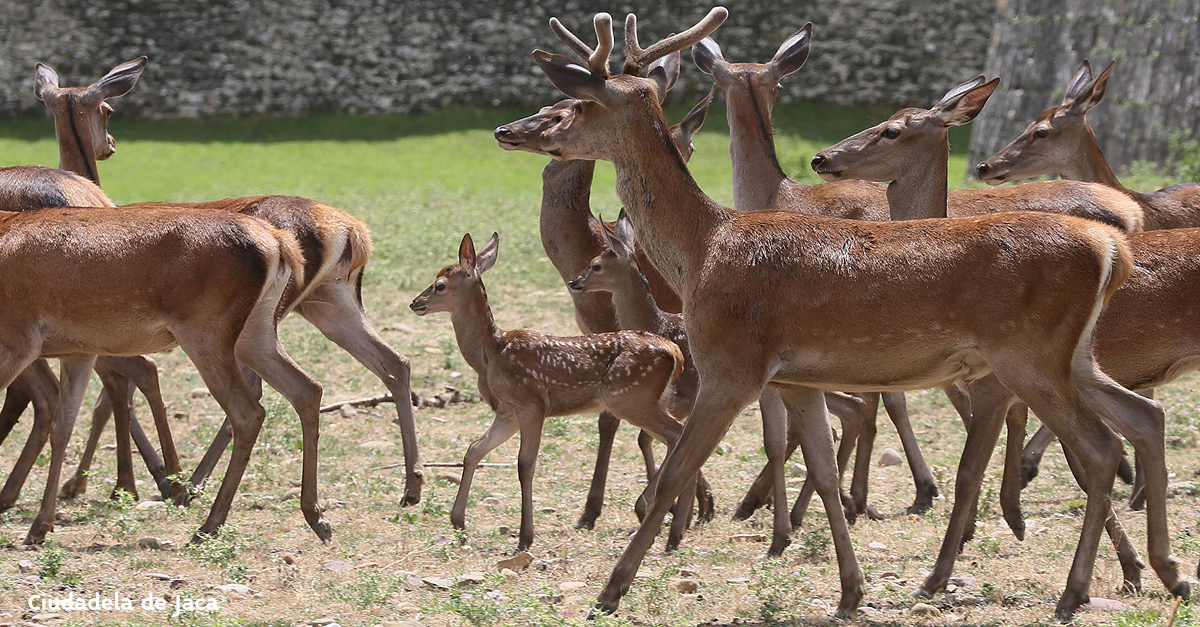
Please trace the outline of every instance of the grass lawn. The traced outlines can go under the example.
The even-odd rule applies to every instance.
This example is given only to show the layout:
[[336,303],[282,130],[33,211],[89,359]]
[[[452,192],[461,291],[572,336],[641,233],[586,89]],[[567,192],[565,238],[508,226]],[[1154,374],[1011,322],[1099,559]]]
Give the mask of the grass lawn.
[[[428,468],[423,502],[407,511],[398,507],[404,472],[380,467],[403,461],[391,406],[323,416],[321,486],[334,531],[334,542],[323,546],[308,530],[288,489],[300,478],[299,423],[289,406],[268,390],[268,418],[224,534],[197,549],[181,547],[211,505],[212,489],[189,509],[139,508],[105,499],[116,468],[109,449],[99,453],[90,491],[79,500],[60,503],[60,520],[48,546],[36,552],[20,547],[46,476],[43,462],[36,468],[16,508],[0,515],[0,625],[32,621],[47,625],[294,625],[329,617],[342,625],[579,625],[637,522],[631,508],[645,481],[631,428],[619,432],[604,513],[593,532],[572,530],[590,479],[596,440],[594,416],[547,420],[535,489],[537,535],[532,552],[539,561],[510,580],[495,568],[515,548],[520,504],[515,468],[484,467],[477,475],[464,535],[455,534],[448,521],[457,469]],[[500,261],[487,278],[494,311],[501,327],[532,326],[553,334],[576,334],[570,300],[541,248],[537,227],[544,157],[499,150],[491,136],[493,127],[533,111],[459,110],[416,116],[142,120],[116,115],[109,125],[120,151],[100,167],[104,188],[117,203],[151,200],[195,201],[268,193],[308,196],[347,210],[370,224],[376,249],[363,286],[367,309],[387,342],[412,359],[414,390],[428,396],[451,384],[473,392],[474,376],[459,356],[447,315],[415,318],[406,306],[443,265],[454,262],[460,235],[501,233]],[[923,517],[902,515],[912,495],[905,465],[873,469],[872,502],[887,518],[857,523],[853,533],[867,581],[867,623],[1049,624],[1077,539],[1083,499],[1058,451],[1052,451],[1024,497],[1029,538],[1018,543],[998,517],[998,453],[985,487],[981,529],[957,561],[962,589],[933,600],[943,618],[911,618],[909,592],[932,566],[953,500],[950,494]],[[764,460],[757,413],[752,406],[705,467],[717,497],[717,521],[692,531],[677,554],[652,550],[620,613],[591,625],[676,625],[796,622],[826,624],[836,603],[837,573],[823,515],[815,506],[784,557],[765,561],[766,544],[730,541],[735,534],[770,534],[768,510],[743,523],[728,517]],[[1193,480],[1199,400],[1190,376],[1158,392],[1168,412],[1168,464],[1177,483],[1169,505],[1175,550],[1190,573],[1200,550],[1200,524]],[[818,182],[806,165],[813,153],[886,117],[888,111],[791,104],[776,109],[777,149],[786,171],[804,182]],[[156,356],[186,471],[195,465],[221,420],[215,401],[189,392],[202,385],[194,368],[177,352]],[[295,316],[283,324],[283,343],[302,366],[323,382],[326,402],[381,393],[380,382]],[[919,440],[944,494],[951,490],[964,433],[941,393],[913,392],[908,400]],[[1120,596],[1120,570],[1111,547],[1103,541],[1091,593],[1130,605],[1117,613],[1095,610],[1080,615],[1083,624],[1160,625],[1171,605],[1151,571],[1146,571],[1144,595]],[[455,462],[492,419],[485,404],[470,403],[416,410],[422,457],[427,462]],[[52,617],[26,606],[30,594],[63,596],[78,595],[215,599],[215,612],[75,612]],[[724,109],[714,105],[690,165],[702,188],[725,204],[732,198]],[[49,120],[7,120],[0,128],[0,165],[57,164],[57,147]],[[601,164],[592,197],[593,210],[616,217],[612,167]],[[968,128],[952,131],[951,184],[963,186]],[[8,473],[28,432],[27,417],[0,450],[0,473]],[[441,591],[419,581],[482,571],[482,581]],[[668,586],[684,568],[701,582],[701,598],[682,596]],[[1138,546],[1145,547],[1144,515],[1121,510],[1122,520]],[[177,543],[160,551],[139,551],[129,545],[145,535]],[[877,451],[901,446],[890,424],[881,424]],[[516,437],[490,455],[490,462],[512,461],[518,448]],[[1150,172],[1131,183],[1142,190],[1167,182]],[[85,429],[79,427],[67,463],[77,461]],[[139,472],[142,499],[153,495],[147,473]],[[677,121],[691,104],[678,102],[667,115]],[[231,583],[247,584],[249,593],[214,588]],[[37,582],[17,565],[32,560]],[[1186,605],[1175,624],[1194,623]],[[583,588],[561,592],[566,582],[582,582]],[[1129,490],[1118,484],[1118,503]]]

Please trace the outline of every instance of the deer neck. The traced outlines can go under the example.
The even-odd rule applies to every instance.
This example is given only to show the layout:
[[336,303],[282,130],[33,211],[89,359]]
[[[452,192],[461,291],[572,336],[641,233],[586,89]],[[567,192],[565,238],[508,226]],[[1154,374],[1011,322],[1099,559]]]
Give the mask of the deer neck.
[[83,131],[76,122],[74,113],[75,105],[75,95],[67,93],[66,98],[68,115],[55,118],[56,137],[59,145],[60,151],[59,169],[76,173],[89,179],[98,186],[100,185],[96,158],[92,151],[86,149],[83,138]]
[[595,165],[593,161],[574,160],[570,161],[551,161],[542,171],[543,191],[540,218],[540,230],[543,247],[551,261],[559,271],[564,280],[573,279],[582,267],[586,267],[595,253],[595,236],[589,223],[590,215],[590,192]]
[[500,332],[496,325],[489,306],[484,286],[481,281],[467,300],[454,309],[451,318],[460,352],[469,365],[479,373],[484,373],[491,358],[499,350]]
[[910,159],[903,177],[890,181],[886,192],[891,220],[905,220],[929,218],[943,218],[947,216],[948,154],[948,142],[937,148],[937,152],[924,159]]
[[1128,191],[1119,181],[1109,166],[1099,146],[1092,128],[1088,122],[1084,119],[1084,127],[1077,144],[1072,153],[1078,156],[1069,160],[1060,175],[1064,179],[1098,183],[1121,190]]
[[730,152],[732,163],[734,207],[739,210],[765,210],[771,207],[772,201],[780,189],[790,181],[779,164],[775,149],[769,105],[762,96],[746,85],[739,85],[737,89],[725,91],[727,120],[730,131]]
[[656,109],[657,116],[637,118],[623,134],[611,156],[615,168],[617,194],[628,212],[639,243],[654,266],[677,293],[684,294],[688,276],[698,271],[704,261],[708,245],[714,233],[733,218],[732,212],[705,195],[690,174],[680,152],[673,142],[660,109]]
[[612,300],[620,328],[654,332],[659,331],[665,314],[658,306],[650,290],[649,284],[636,264],[630,264],[628,274],[620,288],[613,291]]

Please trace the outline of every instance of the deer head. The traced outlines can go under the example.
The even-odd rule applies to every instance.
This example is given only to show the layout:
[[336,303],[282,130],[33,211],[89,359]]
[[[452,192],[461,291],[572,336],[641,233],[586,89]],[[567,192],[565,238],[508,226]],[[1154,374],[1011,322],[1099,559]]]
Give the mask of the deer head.
[[481,251],[477,254],[469,232],[463,238],[460,244],[458,264],[447,266],[439,272],[434,282],[414,299],[409,308],[420,317],[428,313],[453,312],[463,300],[470,297],[483,289],[481,275],[495,265],[498,252],[498,233],[494,233]]
[[716,41],[707,36],[692,47],[693,60],[700,70],[711,76],[726,95],[727,100],[736,97],[751,97],[754,104],[765,109],[760,113],[769,119],[782,79],[800,69],[808,57],[811,42],[812,24],[809,23],[785,40],[769,63],[731,63],[725,60]]
[[635,259],[635,237],[627,215],[623,210],[618,220],[612,227],[600,220],[592,218],[598,222],[605,241],[605,247],[576,278],[568,283],[568,288],[573,291],[582,293],[595,292],[611,292],[629,278],[631,270],[637,271],[637,263]]
[[1086,119],[1087,112],[1102,100],[1115,63],[1111,62],[1098,76],[1093,77],[1090,63],[1085,59],[1072,76],[1061,104],[1046,109],[1015,139],[990,158],[976,166],[976,174],[981,180],[994,185],[1010,180],[1018,180],[1046,174],[1057,174],[1068,170],[1081,154],[1087,154],[1094,143],[1094,136]]
[[[887,182],[899,179],[917,163],[928,163],[948,152],[948,127],[966,124],[976,117],[1000,82],[998,78],[985,82],[983,75],[952,88],[932,109],[909,108],[901,110],[882,123],[867,129],[817,154],[812,161],[812,168],[826,181],[850,178]],[[940,163],[944,164],[946,158],[942,157]]]
[[[557,88],[572,99],[544,109],[535,118],[548,114],[539,121],[530,118],[497,128],[496,136],[502,147],[511,150],[524,150],[561,159],[606,159],[620,142],[615,140],[629,136],[631,119],[646,119],[644,107],[625,107],[625,103],[636,102],[650,106],[662,120],[661,102],[674,81],[670,76],[678,71],[678,61],[671,62],[670,54],[694,43],[716,29],[726,19],[727,11],[722,7],[716,7],[694,27],[642,49],[638,41],[635,16],[631,13],[626,20],[626,54],[622,74],[612,75],[608,72],[607,56],[611,49],[611,18],[602,13],[594,20],[599,45],[593,51],[553,18],[551,26],[564,42],[586,61],[586,66],[565,57],[538,50],[534,52],[535,60]],[[707,108],[707,100],[680,125],[694,134]],[[636,76],[647,68],[652,69],[645,78]],[[664,123],[660,131],[668,132]],[[665,63],[654,63],[666,57]]]
[[56,121],[56,129],[59,133],[68,132],[74,135],[71,139],[78,143],[80,152],[94,160],[105,160],[115,153],[115,140],[107,131],[107,123],[113,109],[105,100],[125,95],[133,88],[148,62],[148,58],[144,56],[118,65],[96,82],[86,87],[60,87],[58,74],[51,68],[41,63],[37,64],[35,70],[35,94],[51,111]]

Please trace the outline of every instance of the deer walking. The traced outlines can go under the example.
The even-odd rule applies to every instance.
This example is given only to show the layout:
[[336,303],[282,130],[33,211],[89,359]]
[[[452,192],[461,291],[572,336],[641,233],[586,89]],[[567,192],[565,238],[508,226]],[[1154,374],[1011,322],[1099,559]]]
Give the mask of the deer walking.
[[[367,226],[342,210],[309,199],[289,196],[258,196],[197,203],[137,203],[128,208],[150,211],[167,208],[186,208],[258,217],[293,234],[303,255],[304,281],[295,276],[284,295],[287,311],[294,310],[379,378],[397,400],[410,398],[410,370],[408,360],[385,343],[369,324],[361,296],[362,275],[370,255],[371,241]],[[95,158],[106,158],[100,147],[115,151],[115,142],[107,132],[107,121],[112,107],[103,101],[107,92],[100,88],[114,75],[123,76],[130,89],[146,66],[146,57],[119,65],[94,85],[84,88],[59,87],[57,73],[40,63],[35,74],[36,90],[55,115],[61,154],[68,163],[78,159],[83,169],[95,172]],[[405,459],[406,483],[402,506],[419,503],[424,477],[419,458],[414,420],[410,403],[396,402]],[[234,432],[230,424],[224,424],[190,480],[191,486],[198,486],[218,463]],[[182,491],[175,502],[186,502],[191,493]]]
[[[808,57],[812,27],[809,23],[785,40],[769,63],[732,63],[725,60],[718,44],[708,37],[693,45],[693,59],[701,70],[712,76],[725,95],[730,133],[730,152],[733,163],[735,208],[746,210],[790,210],[815,215],[877,221],[921,217],[905,212],[901,202],[889,208],[890,188],[873,181],[841,179],[818,185],[805,185],[787,177],[777,160],[771,128],[772,110],[782,79],[800,69]],[[1050,211],[1095,219],[1132,231],[1140,229],[1141,211],[1133,204],[1075,183],[1048,182],[997,195],[986,190],[951,190],[947,209],[950,216],[979,215],[995,211],[1022,210]],[[917,445],[902,392],[859,394],[866,404],[860,428],[844,434],[838,453],[839,468],[844,468],[857,444],[848,515],[865,513],[870,517],[879,517],[867,503],[868,478],[876,430],[875,421],[881,397],[900,435],[918,493],[906,513],[919,513],[928,509],[938,490]],[[763,469],[744,498],[736,516],[747,517],[764,502],[772,481],[769,469]],[[965,424],[970,420],[970,401],[960,382],[944,387],[944,391]],[[811,482],[806,482],[792,511],[791,524],[800,525],[812,490]],[[798,445],[795,437],[789,437],[788,454]],[[1031,197],[1043,199],[1041,205],[1029,202]],[[936,151],[927,158],[937,159]]]
[[[532,482],[545,417],[605,410],[652,434],[672,450],[684,427],[668,412],[665,389],[684,369],[684,355],[673,342],[649,333],[626,331],[565,338],[548,336],[529,329],[502,331],[494,323],[481,276],[495,264],[498,252],[498,235],[494,234],[477,255],[469,233],[460,243],[458,263],[440,270],[435,281],[412,301],[410,308],[418,315],[449,311],[462,356],[479,375],[479,391],[497,415],[485,434],[470,445],[464,460],[463,475],[450,518],[456,530],[465,528],[465,511],[473,475],[478,463],[491,451],[519,431],[521,435],[518,468],[522,497],[521,525],[517,550],[526,550],[533,542]],[[693,477],[679,502],[667,545],[677,547],[691,517],[691,499],[695,489]]]
[[[1200,182],[1175,185],[1150,193],[1142,193],[1126,188],[1112,172],[1085,115],[1103,99],[1115,62],[1111,62],[1099,75],[1094,75],[1089,61],[1084,60],[1070,78],[1061,104],[1046,109],[1015,139],[991,157],[976,166],[976,175],[991,185],[1054,173],[1065,179],[1100,183],[1121,191],[1140,205],[1145,213],[1145,230],[1200,227]],[[1026,446],[1020,460],[1021,488],[1037,475],[1040,459],[1055,437],[1043,425]],[[1140,477],[1130,495],[1130,508],[1139,510],[1145,505]],[[1151,396],[1154,389],[1144,389],[1140,392]]]
[[[566,158],[611,160],[617,172],[618,192],[649,258],[684,298],[684,319],[702,385],[678,445],[667,456],[647,497],[652,505],[599,597],[600,610],[616,610],[673,499],[680,495],[740,411],[770,384],[806,426],[800,443],[829,517],[842,580],[839,613],[853,614],[862,598],[862,578],[838,500],[836,459],[821,390],[902,390],[945,385],[955,380],[991,377],[1016,393],[1048,421],[1080,457],[1097,461],[1087,474],[1090,486],[1080,545],[1056,613],[1067,619],[1086,598],[1100,532],[1110,511],[1108,503],[1120,443],[1096,413],[1119,428],[1146,458],[1149,559],[1169,591],[1186,598],[1190,585],[1178,576],[1166,523],[1161,406],[1120,387],[1100,371],[1091,357],[1091,331],[1106,301],[1131,271],[1130,248],[1118,230],[1097,222],[1048,213],[1015,212],[957,219],[870,223],[775,212],[735,212],[704,196],[668,140],[654,79],[608,74],[601,62],[582,65],[563,57],[535,50],[535,60],[557,89],[583,102],[569,125],[564,125],[535,152]],[[719,6],[697,25],[644,49],[638,43],[635,17],[626,20],[626,67],[637,67],[709,35],[728,14]],[[956,500],[956,510],[973,501],[973,493]],[[905,307],[880,307],[900,301]]]

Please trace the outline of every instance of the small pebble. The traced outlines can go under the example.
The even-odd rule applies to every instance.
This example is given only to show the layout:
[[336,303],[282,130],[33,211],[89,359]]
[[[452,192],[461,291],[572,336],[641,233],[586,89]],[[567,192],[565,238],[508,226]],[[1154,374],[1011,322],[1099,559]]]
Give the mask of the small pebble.
[[194,399],[202,398],[211,396],[210,392],[207,388],[203,387],[198,387],[192,389],[190,393],[190,397]]
[[158,550],[162,548],[162,544],[157,538],[148,536],[137,539],[135,545],[142,550]]
[[909,613],[910,616],[919,617],[929,617],[936,618],[942,615],[941,611],[937,607],[924,603],[917,603],[910,608]]
[[879,466],[884,467],[899,465],[902,461],[900,454],[895,450],[887,447],[881,454],[878,463]]
[[693,579],[685,578],[683,579],[676,579],[669,582],[668,585],[674,591],[681,594],[693,594],[697,592],[700,586],[700,581]]

